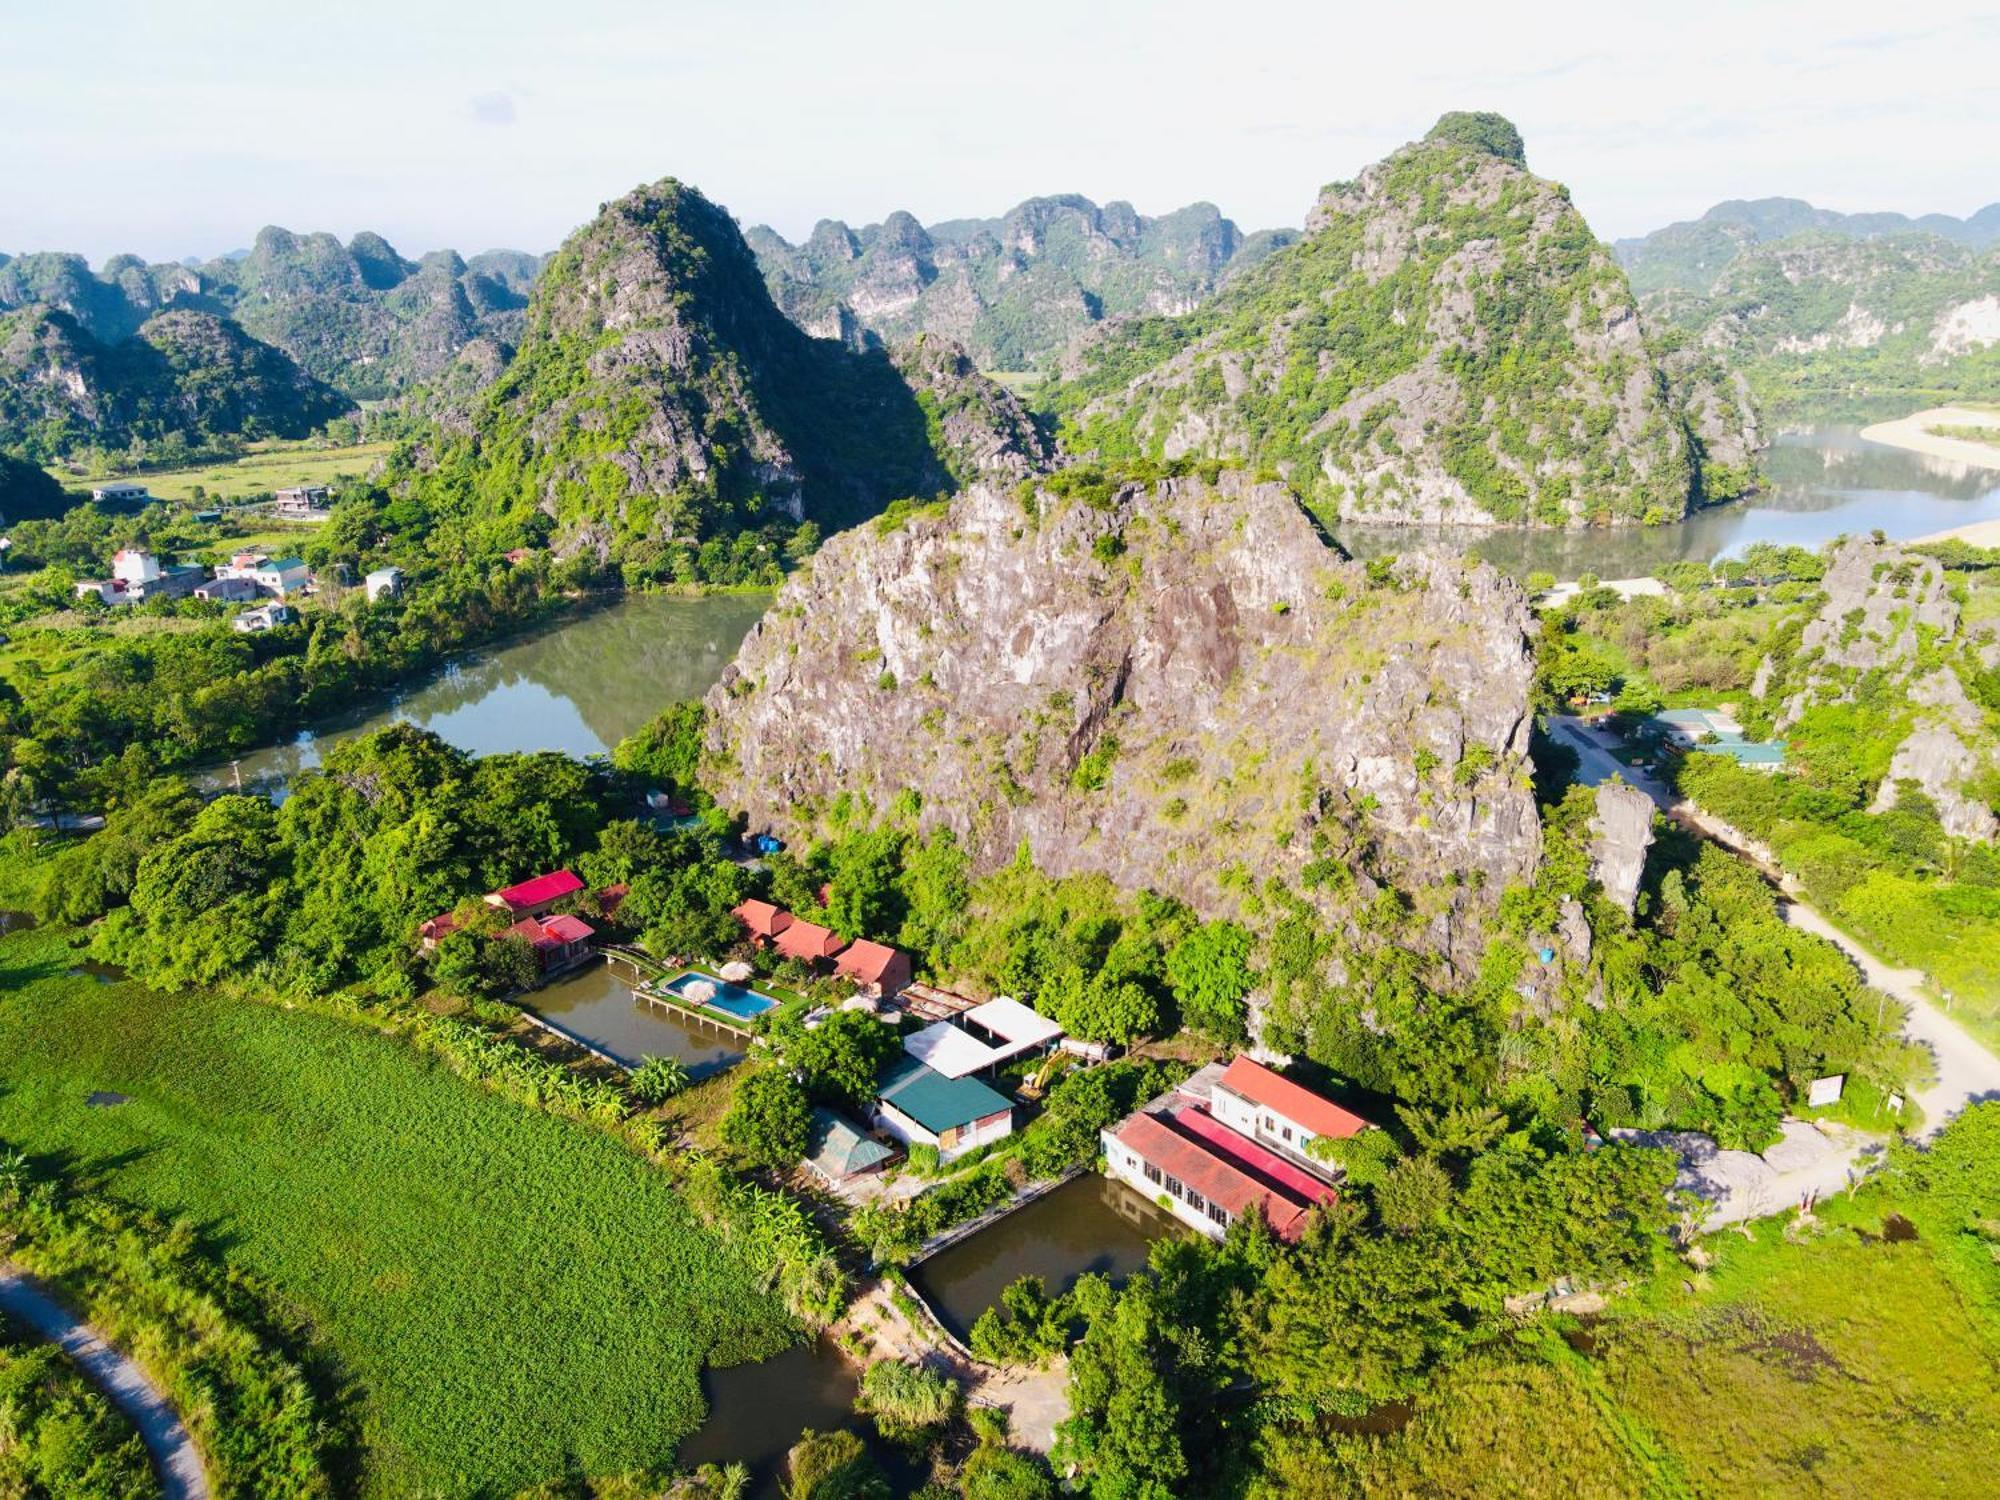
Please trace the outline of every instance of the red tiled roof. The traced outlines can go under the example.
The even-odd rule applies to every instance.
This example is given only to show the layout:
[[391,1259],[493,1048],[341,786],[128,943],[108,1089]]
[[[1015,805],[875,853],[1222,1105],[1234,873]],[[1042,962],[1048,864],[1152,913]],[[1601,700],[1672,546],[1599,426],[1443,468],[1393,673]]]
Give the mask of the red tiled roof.
[[545,874],[493,893],[497,900],[513,911],[555,900],[583,889],[585,884],[574,872],[564,869]]
[[1175,1127],[1249,1171],[1313,1205],[1337,1200],[1335,1187],[1216,1120],[1199,1105],[1179,1109],[1167,1117]]
[[503,936],[519,937],[538,949],[556,946],[556,941],[547,934],[541,922],[532,917],[524,918],[507,928]]
[[864,984],[873,984],[881,982],[886,971],[900,956],[896,949],[868,940],[857,940],[839,955],[836,965],[837,971]]
[[602,888],[597,894],[600,909],[607,918],[614,916],[629,891],[629,884],[621,881]]
[[829,929],[816,924],[796,919],[776,935],[775,946],[780,952],[793,957],[810,960],[832,957],[844,946],[842,940]]
[[1220,1085],[1319,1136],[1341,1139],[1351,1137],[1370,1127],[1368,1121],[1290,1081],[1244,1054],[1235,1058],[1218,1081]]
[[1115,1137],[1145,1160],[1236,1216],[1259,1207],[1280,1238],[1296,1241],[1303,1229],[1308,1209],[1260,1182],[1230,1162],[1180,1134],[1154,1115],[1140,1113],[1131,1116],[1115,1131]]
[[564,914],[543,919],[540,924],[543,932],[556,942],[569,943],[584,941],[595,935],[595,929],[586,922],[574,915]]
[[421,938],[438,940],[457,928],[455,912],[447,911],[422,923],[419,930]]
[[740,904],[732,912],[754,935],[769,938],[775,938],[795,921],[791,914],[766,901],[751,899]]

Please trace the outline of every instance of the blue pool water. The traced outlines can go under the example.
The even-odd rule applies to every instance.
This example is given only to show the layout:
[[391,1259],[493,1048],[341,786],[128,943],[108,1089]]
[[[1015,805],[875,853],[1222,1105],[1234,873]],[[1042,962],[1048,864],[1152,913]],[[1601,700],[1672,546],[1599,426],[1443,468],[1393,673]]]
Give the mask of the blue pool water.
[[[665,986],[668,991],[692,1004],[705,1005],[741,1019],[747,1020],[776,1007],[778,1002],[759,993],[700,972],[691,972],[672,981]],[[713,997],[702,999],[688,993],[689,989],[700,982],[714,987]]]

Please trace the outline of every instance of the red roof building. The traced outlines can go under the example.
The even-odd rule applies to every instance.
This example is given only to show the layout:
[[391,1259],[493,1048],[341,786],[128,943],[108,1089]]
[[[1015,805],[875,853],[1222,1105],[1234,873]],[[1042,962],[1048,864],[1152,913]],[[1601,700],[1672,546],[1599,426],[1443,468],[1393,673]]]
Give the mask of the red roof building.
[[1338,1193],[1334,1186],[1215,1120],[1206,1109],[1194,1104],[1171,1112],[1166,1117],[1174,1128],[1258,1178],[1311,1206],[1337,1201]]
[[1371,1127],[1367,1120],[1289,1080],[1247,1056],[1238,1055],[1216,1081],[1210,1095],[1210,1111],[1222,1124],[1320,1175],[1332,1178],[1339,1176],[1337,1167],[1310,1154],[1310,1146],[1318,1138],[1348,1139]]
[[1293,1243],[1303,1231],[1310,1207],[1263,1181],[1234,1162],[1181,1134],[1160,1117],[1143,1112],[1132,1115],[1107,1136],[1107,1162],[1115,1174],[1149,1196],[1166,1196],[1177,1217],[1219,1238],[1229,1223],[1246,1212],[1261,1212],[1281,1239]]
[[564,914],[548,918],[525,917],[506,930],[506,935],[518,937],[528,942],[535,951],[538,970],[545,974],[570,966],[588,955],[590,941],[595,931],[588,923],[573,915]]
[[796,920],[791,914],[769,902],[754,899],[745,901],[732,910],[732,914],[746,927],[754,943],[761,947],[775,939]]
[[560,900],[585,889],[584,882],[572,871],[563,869],[548,873],[489,894],[486,901],[519,917],[539,915]]
[[447,911],[422,923],[419,929],[419,935],[424,949],[429,950],[434,948],[458,926],[455,912]]
[[817,963],[834,957],[845,946],[842,940],[828,928],[812,923],[794,919],[777,934],[774,946],[780,954],[809,963]]
[[862,992],[878,999],[889,1000],[899,995],[913,978],[910,958],[901,951],[863,938],[856,941],[839,954],[835,966],[837,973],[853,980]]

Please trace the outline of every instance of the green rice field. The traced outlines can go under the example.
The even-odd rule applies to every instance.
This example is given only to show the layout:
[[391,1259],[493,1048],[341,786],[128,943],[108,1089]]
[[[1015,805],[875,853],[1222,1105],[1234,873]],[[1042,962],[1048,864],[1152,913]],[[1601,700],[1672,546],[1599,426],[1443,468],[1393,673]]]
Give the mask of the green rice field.
[[[665,1177],[611,1138],[489,1095],[391,1038],[337,1019],[201,994],[166,995],[77,972],[67,933],[42,929],[0,938],[0,1138],[124,1201],[189,1218],[223,1257],[268,1282],[310,1326],[317,1356],[334,1368],[354,1458],[335,1489],[370,1496],[509,1494],[545,1480],[664,1464],[704,1415],[698,1371],[713,1354],[730,1363],[775,1351],[792,1337],[786,1316],[692,1214]],[[92,1107],[93,1090],[129,1095],[122,1105]]]
[[144,483],[155,497],[176,501],[190,501],[198,485],[211,501],[235,500],[302,485],[331,485],[364,478],[395,446],[387,441],[334,448],[305,442],[270,441],[253,444],[241,459],[180,469],[131,474],[107,473],[82,476],[57,467],[49,471],[68,489],[88,489],[116,479]]

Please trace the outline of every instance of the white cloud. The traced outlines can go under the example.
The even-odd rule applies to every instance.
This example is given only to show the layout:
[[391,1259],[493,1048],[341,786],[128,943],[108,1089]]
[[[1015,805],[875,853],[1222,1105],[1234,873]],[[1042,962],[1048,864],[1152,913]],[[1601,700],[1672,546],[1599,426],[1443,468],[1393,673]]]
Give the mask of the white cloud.
[[1988,152],[2000,34],[1983,0],[1928,0],[1917,25],[1885,28],[1879,0],[1550,1],[1534,8],[1423,0],[1392,8],[1302,0],[1236,0],[1225,16],[1193,0],[1019,0],[999,10],[901,0],[567,0],[488,0],[475,28],[443,0],[352,0],[335,15],[247,0],[186,0],[169,13],[143,0],[103,0],[88,11],[44,5],[12,18],[0,60],[0,138],[8,142],[9,187],[0,197],[0,246],[175,257],[243,245],[260,224],[383,232],[406,253],[507,244],[542,250],[632,184],[672,174],[699,185],[742,217],[800,236],[821,216],[866,222],[903,207],[926,219],[996,213],[1029,194],[1077,191],[1159,212],[1205,197],[1248,226],[1300,222],[1315,191],[1419,134],[1446,108],[1498,108],[1522,128],[1534,169],[1565,181],[1602,236],[1638,233],[1730,197],[1788,193],[1838,208],[1967,213],[2000,195]]

